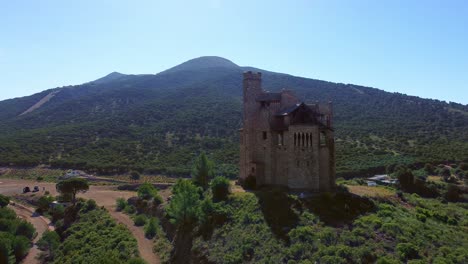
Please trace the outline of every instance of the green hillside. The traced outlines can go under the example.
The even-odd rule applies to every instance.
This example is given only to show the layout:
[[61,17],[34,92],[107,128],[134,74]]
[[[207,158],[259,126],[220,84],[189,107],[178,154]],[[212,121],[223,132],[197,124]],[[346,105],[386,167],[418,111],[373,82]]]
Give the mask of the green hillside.
[[[237,175],[238,153],[238,130],[241,126],[241,100],[242,72],[251,67],[240,67],[225,59],[216,57],[202,57],[182,64],[156,75],[128,75],[113,73],[101,79],[81,85],[58,88],[23,98],[13,99],[0,102],[0,165],[29,165],[46,164],[68,168],[80,168],[103,173],[113,173],[137,169],[152,173],[161,173],[171,175],[188,175],[195,156],[203,149],[218,163],[218,173],[233,176]],[[337,146],[337,172],[341,175],[351,175],[382,170],[387,165],[401,163],[411,164],[420,162],[462,160],[468,159],[468,106],[398,94],[361,86],[334,83],[263,71],[264,87],[271,91],[287,88],[293,89],[305,102],[333,100],[335,111],[335,127]],[[20,115],[52,91],[56,92],[55,96],[34,111]]]

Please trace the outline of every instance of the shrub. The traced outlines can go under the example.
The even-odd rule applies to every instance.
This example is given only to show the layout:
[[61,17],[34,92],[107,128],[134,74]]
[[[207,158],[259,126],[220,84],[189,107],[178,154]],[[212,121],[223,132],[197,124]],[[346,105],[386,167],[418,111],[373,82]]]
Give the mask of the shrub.
[[130,174],[130,178],[133,180],[137,181],[138,180],[141,178],[140,173],[136,171],[132,171]]
[[21,221],[18,225],[16,231],[16,235],[19,236],[23,236],[29,238],[27,239],[31,239],[34,238],[35,234],[35,230],[34,226],[30,223],[25,221]]
[[451,174],[450,169],[446,167],[445,167],[441,169],[440,172],[440,176],[442,176],[444,180],[445,181],[446,181],[450,178]]
[[422,222],[426,222],[426,215],[422,214],[417,214],[416,216],[418,220]]
[[384,223],[381,228],[385,233],[393,237],[395,237],[399,234],[401,233],[401,229],[398,224],[394,223],[395,222],[392,222],[388,223]]
[[445,194],[445,199],[450,202],[457,202],[461,200],[462,194],[461,190],[455,185],[453,184],[449,184],[447,190]]
[[37,211],[40,213],[47,212],[45,211],[49,210],[50,202],[51,204],[54,200],[54,198],[50,196],[43,196],[39,198],[37,207],[38,205]]
[[342,184],[338,184],[336,187],[336,192],[339,193],[349,193],[348,187],[347,186]]
[[400,243],[396,246],[396,250],[399,257],[403,260],[414,259],[419,257],[418,250],[418,249],[414,244],[410,243]]
[[431,175],[435,174],[435,168],[432,164],[428,163],[426,163],[424,167],[424,171],[429,175]]
[[145,227],[145,236],[150,239],[154,237],[156,235],[158,226],[157,227],[158,223],[156,219],[157,218],[151,217],[153,218],[150,218],[146,226]]
[[[111,217],[105,209],[98,208],[87,212],[83,210],[78,210],[76,217],[76,221],[70,223],[63,236],[63,241],[54,253],[55,254],[53,263],[125,263],[131,259],[136,258],[138,254],[137,243],[127,228],[117,224]],[[85,206],[85,204],[77,204],[76,207]]]
[[13,249],[14,253],[17,263],[19,263],[27,254],[30,247],[30,243],[29,239],[23,236],[17,236],[14,240],[13,245]]
[[152,184],[148,183],[143,183],[138,189],[137,194],[138,192],[138,197],[145,200],[149,200],[153,198],[160,199],[160,197],[157,190]]
[[134,218],[134,222],[135,226],[144,226],[146,223],[147,219],[145,215],[141,214],[139,215],[138,215]]
[[384,257],[381,257],[377,260],[376,264],[396,264],[400,263],[400,262],[392,258],[387,256],[382,256]]
[[256,185],[256,178],[254,176],[250,175],[249,174],[242,182],[242,187],[248,190],[255,190],[257,186]]
[[140,258],[133,258],[126,262],[126,264],[147,264],[147,262]]
[[127,214],[133,214],[137,211],[135,206],[131,205],[129,205],[125,207],[124,212]]
[[226,200],[228,195],[230,191],[230,182],[227,178],[220,176],[214,178],[211,182],[211,188],[213,196],[213,200],[216,202],[219,201]]
[[11,241],[6,238],[0,237],[0,263],[12,263],[16,260],[10,258],[11,253],[12,253],[11,245]]
[[397,176],[399,182],[402,189],[406,191],[411,191],[414,187],[414,176],[411,170],[405,167],[402,166],[398,168],[398,169],[396,172],[396,178]]
[[52,222],[56,223],[56,222],[64,217],[65,213],[65,208],[63,205],[59,204],[55,206],[54,207],[49,209],[49,213],[52,217]]
[[0,207],[2,207],[2,208],[7,206],[8,205],[10,200],[9,197],[5,196],[0,194]]
[[116,203],[116,209],[117,211],[121,211],[125,209],[127,207],[128,203],[124,198],[117,198]]
[[88,199],[90,200],[87,200],[84,208],[85,211],[90,211],[96,209],[97,207],[96,201],[92,199]]
[[42,236],[40,240],[37,243],[38,247],[43,251],[48,251],[49,257],[53,258],[55,250],[59,247],[60,243],[60,238],[56,231],[45,231]]
[[464,171],[468,171],[468,163],[463,162],[459,164],[459,169],[463,170]]

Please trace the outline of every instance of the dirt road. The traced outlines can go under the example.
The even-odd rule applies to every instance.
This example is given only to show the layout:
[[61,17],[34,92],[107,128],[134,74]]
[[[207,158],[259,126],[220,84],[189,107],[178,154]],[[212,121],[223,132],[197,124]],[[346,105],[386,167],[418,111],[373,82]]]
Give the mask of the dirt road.
[[133,220],[127,215],[123,213],[115,211],[115,207],[114,206],[110,208],[106,207],[109,211],[111,215],[117,222],[125,225],[132,233],[136,239],[138,243],[139,253],[140,251],[140,256],[150,264],[156,263],[160,263],[160,259],[153,251],[153,240],[146,239],[143,228],[135,226]]
[[[115,211],[116,198],[123,198],[127,199],[137,194],[135,192],[127,191],[121,191],[117,190],[116,186],[90,186],[90,189],[85,193],[81,193],[76,196],[88,199],[94,199],[98,205],[103,206],[109,211],[111,216],[118,222],[124,224],[132,233],[136,239],[139,247],[140,256],[150,264],[156,263],[160,263],[158,256],[153,251],[153,241],[145,238],[143,228],[134,226],[134,224],[130,217],[122,213]],[[12,196],[17,195],[43,195],[45,191],[49,191],[51,195],[57,195],[55,187],[55,183],[43,182],[37,182],[29,180],[11,179],[6,179],[0,178],[0,194]],[[22,188],[27,186],[31,188],[38,185],[40,190],[38,193],[33,193],[21,194]]]
[[37,241],[41,238],[43,233],[47,230],[53,230],[53,226],[51,226],[50,221],[46,218],[34,213],[34,209],[29,207],[17,204],[11,204],[8,206],[16,212],[17,216],[31,223],[36,228],[37,235],[33,241],[33,246],[28,253],[28,254],[22,263],[27,264],[33,264],[40,263],[37,258],[41,252],[36,245]]

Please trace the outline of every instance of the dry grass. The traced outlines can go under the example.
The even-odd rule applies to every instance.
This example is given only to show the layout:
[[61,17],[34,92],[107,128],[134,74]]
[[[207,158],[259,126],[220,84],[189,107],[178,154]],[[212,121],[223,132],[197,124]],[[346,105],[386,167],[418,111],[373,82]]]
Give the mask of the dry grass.
[[395,191],[379,186],[372,187],[368,186],[360,186],[346,185],[346,186],[351,193],[361,196],[372,197],[388,197],[393,196],[395,195]]
[[230,186],[232,194],[233,193],[241,193],[246,191],[242,188],[242,186],[234,184],[237,182],[235,181],[230,181]]
[[126,181],[130,183],[142,183],[146,182],[153,183],[175,183],[177,180],[177,178],[169,177],[162,175],[141,175],[140,180],[135,181],[131,179],[129,175],[120,175],[116,176],[112,176],[108,177],[114,179],[122,181]]
[[442,177],[438,176],[428,176],[427,179],[427,181],[439,182],[443,182]]

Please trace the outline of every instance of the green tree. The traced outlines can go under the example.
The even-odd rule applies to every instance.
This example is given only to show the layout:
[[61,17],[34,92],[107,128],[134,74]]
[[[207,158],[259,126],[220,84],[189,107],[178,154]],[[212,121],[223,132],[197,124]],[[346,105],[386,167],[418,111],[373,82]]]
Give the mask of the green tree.
[[17,263],[19,263],[27,254],[30,247],[30,242],[28,238],[23,236],[16,236],[13,243],[13,249],[14,253]]
[[116,203],[116,209],[117,211],[121,211],[125,209],[126,208],[128,204],[127,200],[126,200],[123,198],[117,198]]
[[142,226],[146,224],[147,220],[146,216],[142,214],[139,215],[138,215],[134,218],[134,222],[135,226]]
[[43,196],[39,198],[38,202],[38,206],[37,211],[42,214],[48,210],[49,210],[50,203],[54,201],[54,198],[50,196]]
[[138,189],[137,193],[139,198],[146,200],[149,200],[153,198],[161,200],[160,195],[159,197],[158,191],[152,184],[148,183],[143,183]]
[[418,250],[418,249],[414,244],[410,243],[399,243],[398,245],[397,243],[396,249],[398,256],[403,260],[414,259],[419,257]]
[[11,237],[0,236],[0,263],[5,263],[7,264],[11,263],[15,263],[15,261],[13,257],[12,258],[13,252],[12,246],[11,239],[12,241]]
[[214,163],[210,160],[208,158],[204,152],[202,152],[197,159],[192,170],[192,177],[195,184],[201,187],[206,190],[208,187],[209,180],[214,177]]
[[18,225],[16,229],[16,236],[23,236],[28,238],[29,239],[33,239],[36,233],[36,231],[34,227],[31,223],[25,221],[21,221]]
[[132,171],[130,174],[130,178],[135,181],[138,181],[141,177],[140,173],[136,171]]
[[406,191],[413,191],[414,187],[414,176],[411,170],[403,166],[402,166],[398,168],[395,173],[398,180],[402,189]]
[[38,243],[38,248],[44,251],[48,251],[48,254],[51,259],[55,258],[54,257],[54,251],[59,247],[60,243],[60,238],[58,234],[54,231],[45,231]]
[[156,235],[158,226],[157,228],[158,223],[154,217],[150,218],[146,226],[145,227],[145,236],[150,239],[154,237]]
[[61,181],[56,184],[56,188],[59,193],[67,195],[71,195],[73,205],[75,205],[76,201],[76,194],[80,192],[85,192],[90,189],[89,188],[88,182],[84,179],[76,178],[74,178],[70,179]]
[[5,196],[0,194],[0,207],[2,207],[2,208],[7,206],[8,205],[10,200],[9,197]]
[[167,212],[173,223],[180,227],[190,227],[197,222],[200,216],[201,212],[200,203],[200,191],[199,187],[195,186],[191,181],[183,179],[179,179],[173,187],[173,197],[170,202],[167,208]]
[[448,201],[453,202],[457,202],[462,198],[462,194],[463,194],[459,187],[454,184],[448,184],[447,190],[445,194],[445,199]]
[[218,176],[213,179],[210,184],[213,196],[213,200],[216,202],[217,201],[227,200],[226,199],[230,191],[230,183],[228,179],[224,177],[220,176]]

